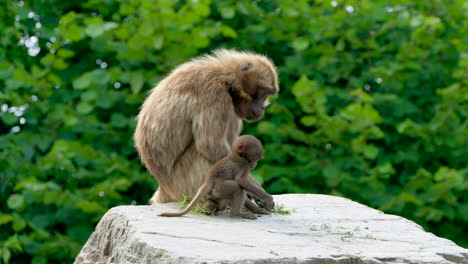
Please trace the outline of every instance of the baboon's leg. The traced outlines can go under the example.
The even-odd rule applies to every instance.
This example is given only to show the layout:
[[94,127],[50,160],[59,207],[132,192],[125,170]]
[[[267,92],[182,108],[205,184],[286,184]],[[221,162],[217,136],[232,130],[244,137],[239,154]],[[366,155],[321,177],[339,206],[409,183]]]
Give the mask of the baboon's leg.
[[244,190],[240,188],[239,188],[237,192],[233,193],[231,200],[231,211],[230,213],[231,217],[240,217],[248,219],[256,219],[256,217],[253,213],[249,212],[245,213],[241,211],[242,208],[245,202],[245,199],[246,195]]
[[[197,151],[194,145],[192,145],[179,157],[171,169],[169,169],[162,175],[160,177],[172,178],[170,181],[166,181],[166,185],[160,185],[150,200],[151,204],[158,203],[164,203],[184,200],[184,196],[193,197],[196,193],[203,182],[209,170],[212,165]],[[162,171],[158,173],[163,173]]]

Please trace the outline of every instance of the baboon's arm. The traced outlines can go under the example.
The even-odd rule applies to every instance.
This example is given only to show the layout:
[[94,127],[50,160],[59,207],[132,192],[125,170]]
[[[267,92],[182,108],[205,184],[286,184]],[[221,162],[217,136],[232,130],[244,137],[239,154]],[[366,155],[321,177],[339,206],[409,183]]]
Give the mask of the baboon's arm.
[[263,188],[256,182],[250,174],[246,174],[241,177],[240,177],[238,181],[242,188],[251,193],[255,196],[262,200],[267,200],[271,199],[271,195],[265,192]]
[[226,110],[226,102],[224,102],[223,98],[219,98],[219,100],[210,104],[208,103],[204,105],[202,110],[196,115],[194,117],[192,128],[193,129],[196,149],[209,161],[213,164],[226,156],[230,153],[230,146],[227,140],[227,129],[228,125],[226,123],[228,119],[228,114]]

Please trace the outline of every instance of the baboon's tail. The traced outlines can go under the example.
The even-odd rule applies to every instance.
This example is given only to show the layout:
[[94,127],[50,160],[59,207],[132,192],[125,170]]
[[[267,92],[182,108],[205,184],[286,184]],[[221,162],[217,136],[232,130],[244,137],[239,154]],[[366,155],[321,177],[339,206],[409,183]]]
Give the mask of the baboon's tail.
[[198,190],[195,196],[187,207],[183,210],[179,212],[167,212],[159,213],[158,215],[160,216],[173,217],[185,215],[187,213],[196,206],[196,205],[208,192],[210,190],[213,188],[213,183],[212,181],[208,181],[203,183]]

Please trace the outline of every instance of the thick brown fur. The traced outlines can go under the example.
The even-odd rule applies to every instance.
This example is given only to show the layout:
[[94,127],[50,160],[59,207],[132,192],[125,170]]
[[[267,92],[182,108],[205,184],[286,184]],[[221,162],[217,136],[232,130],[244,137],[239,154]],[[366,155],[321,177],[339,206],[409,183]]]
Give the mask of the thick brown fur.
[[[249,174],[250,170],[256,167],[257,161],[263,157],[263,149],[259,140],[252,136],[248,135],[238,137],[234,142],[231,154],[214,164],[204,182],[198,190],[191,202],[183,211],[170,213],[160,213],[159,216],[181,216],[189,212],[200,201],[204,200],[204,208],[213,214],[219,210],[223,210],[227,205],[231,205],[230,215],[233,217],[240,217],[250,219],[257,219],[253,213],[268,214],[266,210],[259,207],[246,197],[246,190],[257,196],[262,201],[268,204],[268,207],[273,208],[274,204],[272,196],[267,193],[260,187],[256,184],[254,179]],[[252,212],[241,212],[244,205]]]
[[252,53],[221,49],[210,55],[201,56],[177,67],[152,90],[143,104],[137,119],[137,125],[134,137],[135,145],[145,166],[159,183],[158,189],[150,200],[151,203],[162,203],[183,200],[184,195],[193,197],[213,164],[229,154],[230,145],[239,134],[242,127],[242,120],[255,121],[262,117],[268,96],[278,93],[279,89],[276,70],[272,62],[264,56]]

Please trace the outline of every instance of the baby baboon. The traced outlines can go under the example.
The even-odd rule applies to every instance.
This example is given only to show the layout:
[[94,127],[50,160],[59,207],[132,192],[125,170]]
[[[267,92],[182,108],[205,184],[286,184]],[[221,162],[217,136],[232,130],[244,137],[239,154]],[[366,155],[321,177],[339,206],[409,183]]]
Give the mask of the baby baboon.
[[[231,217],[240,217],[250,219],[257,219],[253,213],[264,214],[269,214],[266,210],[258,206],[246,196],[246,191],[251,192],[263,202],[267,208],[274,208],[274,203],[273,198],[261,188],[249,174],[250,170],[256,167],[257,161],[263,157],[263,149],[259,139],[249,135],[244,135],[239,137],[234,141],[231,154],[214,164],[204,182],[191,202],[183,211],[172,213],[160,213],[159,216],[181,216],[187,213],[199,202],[204,198],[204,208],[214,214],[219,210],[223,210],[228,205],[232,206],[230,212]],[[244,205],[252,212],[241,212]]]
[[135,144],[142,161],[151,174],[158,180],[159,187],[151,199],[151,203],[163,203],[183,200],[184,195],[193,197],[204,180],[208,171],[215,163],[229,154],[232,142],[239,134],[242,127],[242,120],[253,121],[259,120],[263,116],[268,97],[278,93],[278,77],[273,63],[265,56],[253,53],[222,49],[207,55],[196,58],[177,67],[154,88],[143,104],[137,118],[137,126],[134,136]]

